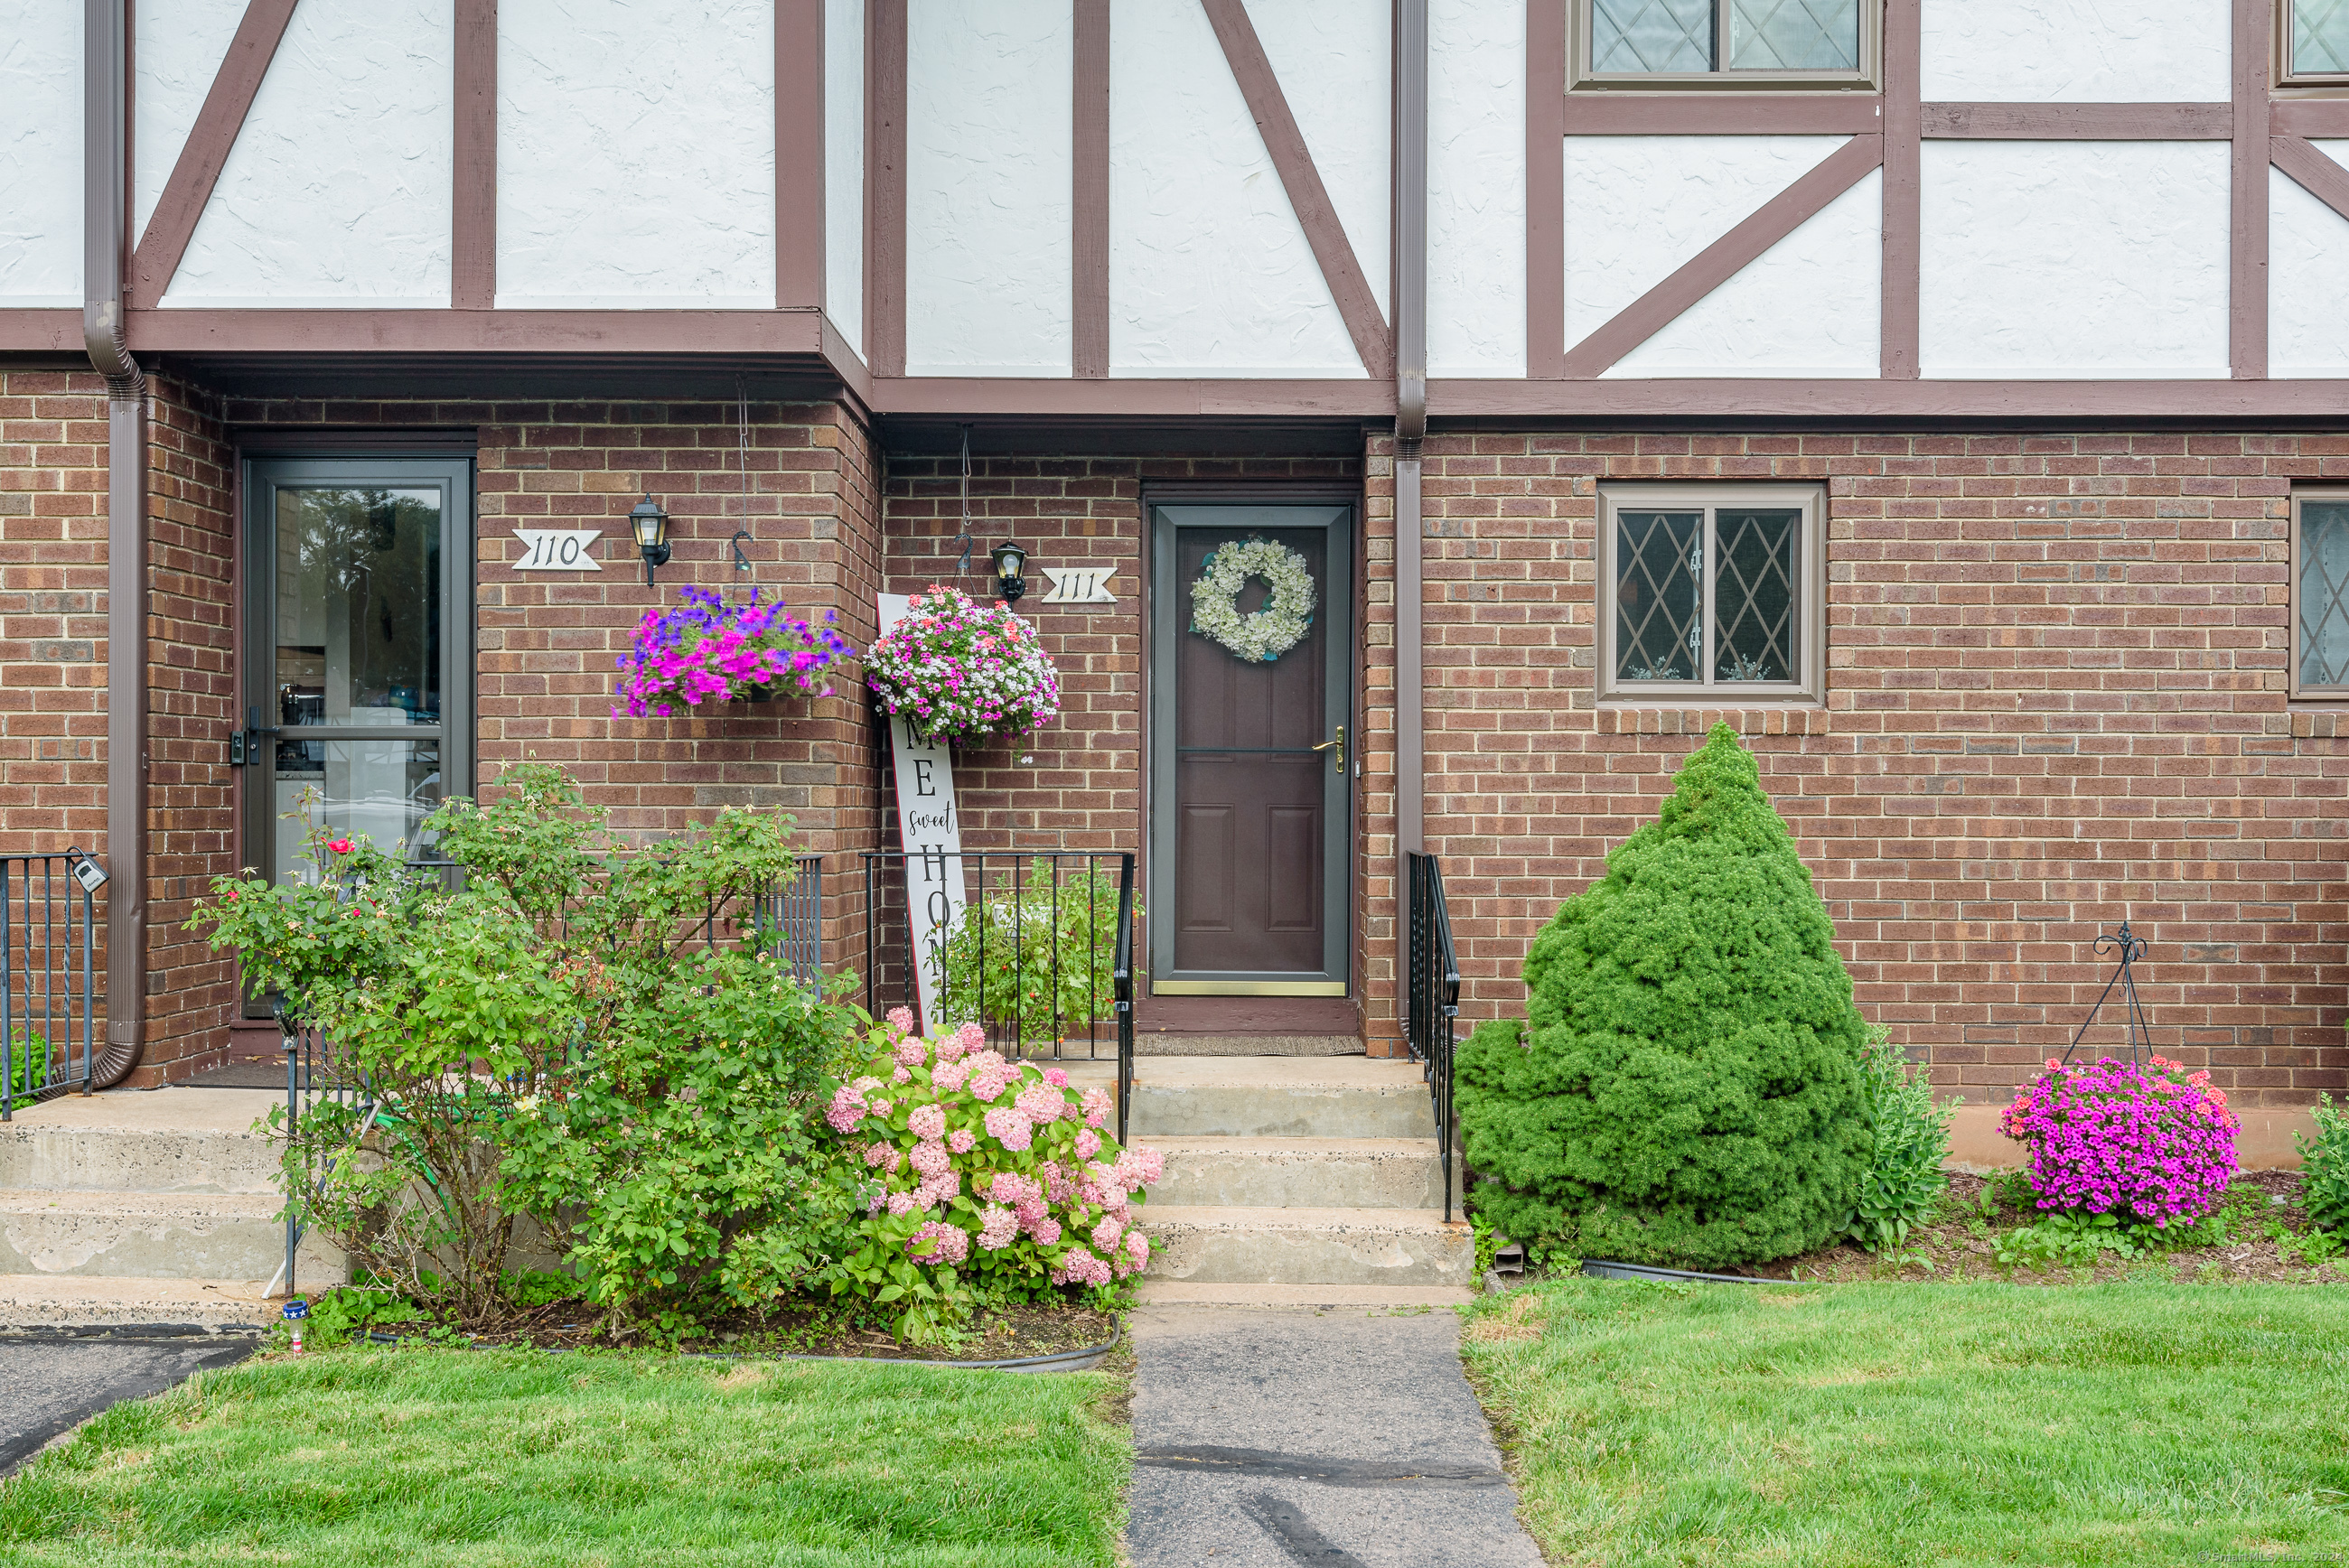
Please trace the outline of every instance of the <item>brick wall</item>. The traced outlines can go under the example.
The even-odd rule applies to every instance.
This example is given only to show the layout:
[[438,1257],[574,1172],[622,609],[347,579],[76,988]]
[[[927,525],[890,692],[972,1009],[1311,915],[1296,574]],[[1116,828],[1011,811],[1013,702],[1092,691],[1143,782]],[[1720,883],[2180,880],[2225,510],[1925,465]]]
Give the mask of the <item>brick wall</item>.
[[2349,726],[2287,703],[2286,500],[2292,480],[2349,478],[2349,439],[2339,436],[2048,435],[1928,436],[1469,433],[1431,438],[1425,451],[1428,838],[1444,861],[1471,1019],[1522,1012],[1521,954],[1558,902],[1600,875],[1605,851],[1650,817],[1713,715],[1598,709],[1594,695],[1596,485],[1605,478],[1823,480],[1829,490],[1828,696],[1823,710],[1734,714],[1826,898],[1865,1014],[1890,1026],[1943,1090],[1990,1099],[2067,1041],[2110,972],[2088,944],[2127,913],[2151,945],[2139,985],[2160,1043],[2251,1105],[2299,1103],[2349,1085],[2343,1031],[2349,900],[2344,872]]

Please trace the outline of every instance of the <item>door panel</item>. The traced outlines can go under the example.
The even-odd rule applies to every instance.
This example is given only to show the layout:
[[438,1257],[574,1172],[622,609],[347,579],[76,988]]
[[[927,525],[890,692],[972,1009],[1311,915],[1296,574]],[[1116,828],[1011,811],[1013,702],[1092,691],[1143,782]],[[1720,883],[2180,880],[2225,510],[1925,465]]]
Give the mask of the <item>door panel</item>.
[[[1176,918],[1157,923],[1152,939],[1155,991],[1342,994],[1345,984],[1346,869],[1350,818],[1351,742],[1342,770],[1332,742],[1350,710],[1351,507],[1319,506],[1162,506],[1154,509],[1153,611],[1154,894]],[[1243,657],[1193,625],[1192,591],[1218,547],[1251,538],[1280,543],[1301,558],[1316,587],[1313,620],[1299,642],[1268,661]],[[1236,602],[1242,617],[1264,607],[1269,585],[1251,579]]]

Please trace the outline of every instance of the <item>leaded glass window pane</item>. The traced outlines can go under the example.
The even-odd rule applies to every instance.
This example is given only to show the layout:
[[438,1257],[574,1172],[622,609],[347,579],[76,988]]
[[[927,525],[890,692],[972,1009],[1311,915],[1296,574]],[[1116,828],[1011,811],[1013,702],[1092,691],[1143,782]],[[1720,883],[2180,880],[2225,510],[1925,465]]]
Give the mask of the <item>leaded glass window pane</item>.
[[2349,0],[2296,0],[2292,7],[2292,70],[2297,74],[2349,74]]
[[2300,683],[2303,687],[2349,686],[2349,502],[2303,501],[2301,510],[2300,585]]
[[1801,513],[1798,510],[1723,511],[1716,514],[1715,678],[1723,681],[1789,682],[1795,678],[1796,556]]
[[1624,681],[1694,680],[1702,656],[1702,563],[1703,521],[1702,512],[1621,511],[1617,515],[1617,679]]
[[1714,69],[1714,0],[1593,0],[1593,67],[1597,71],[1627,73],[1704,72]]
[[1729,0],[1729,68],[1733,70],[1794,70],[1846,71],[1857,69],[1859,47],[1858,0]]

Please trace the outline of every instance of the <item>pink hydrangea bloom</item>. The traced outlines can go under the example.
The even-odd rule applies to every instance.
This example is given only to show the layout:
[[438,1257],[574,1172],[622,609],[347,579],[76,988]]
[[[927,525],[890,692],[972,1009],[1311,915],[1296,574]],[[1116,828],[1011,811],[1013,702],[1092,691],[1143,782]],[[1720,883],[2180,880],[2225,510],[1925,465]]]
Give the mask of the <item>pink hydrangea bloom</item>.
[[1089,1235],[1092,1245],[1106,1254],[1116,1249],[1124,1230],[1124,1222],[1114,1214],[1104,1216],[1094,1227]]
[[1048,1215],[1024,1226],[1030,1234],[1040,1246],[1050,1247],[1057,1243],[1062,1233],[1062,1228],[1059,1222]]
[[991,1051],[985,1051],[967,1059],[973,1063],[968,1089],[974,1097],[983,1102],[996,1100],[1018,1076],[1018,1068]]
[[920,1206],[915,1194],[911,1192],[893,1192],[887,1198],[886,1206],[891,1215],[902,1217]]
[[1035,1179],[1003,1171],[994,1176],[988,1192],[999,1202],[1012,1204],[1042,1199],[1042,1190]]
[[983,1250],[999,1251],[1011,1244],[1019,1236],[1019,1227],[1018,1217],[1012,1210],[999,1204],[988,1204],[980,1210],[981,1227],[978,1237],[979,1244]]
[[1047,1125],[1058,1119],[1068,1104],[1064,1092],[1040,1081],[1021,1091],[1014,1101],[1016,1109],[1038,1125]]
[[910,1155],[910,1161],[914,1169],[926,1178],[935,1178],[947,1173],[951,1169],[951,1156],[943,1142],[926,1140],[916,1143]]
[[825,1112],[826,1120],[835,1131],[843,1134],[851,1133],[868,1112],[862,1089],[852,1084],[842,1086],[835,1091]]
[[908,1252],[918,1260],[933,1264],[959,1264],[968,1257],[969,1234],[959,1226],[939,1221],[931,1221],[923,1224],[907,1243]]
[[1032,1125],[1027,1117],[1015,1108],[996,1108],[986,1111],[984,1120],[988,1136],[998,1140],[1005,1150],[1014,1152],[1023,1151],[1030,1147],[1032,1140]]
[[1091,1160],[1101,1151],[1102,1142],[1100,1135],[1088,1127],[1079,1131],[1075,1142],[1075,1152],[1081,1160]]
[[883,1168],[893,1171],[897,1168],[898,1152],[892,1144],[885,1140],[876,1140],[868,1146],[864,1152],[864,1162],[871,1168]]
[[1056,1285],[1075,1283],[1098,1285],[1110,1284],[1112,1274],[1108,1264],[1081,1246],[1070,1248],[1050,1275]]
[[902,1006],[888,1010],[885,1016],[886,1023],[900,1035],[915,1032],[916,1021],[912,1009]]
[[976,1144],[976,1135],[970,1129],[956,1129],[947,1136],[946,1144],[949,1150],[957,1155],[968,1152]]
[[1068,1087],[1070,1082],[1067,1072],[1063,1069],[1056,1067],[1045,1069],[1043,1073],[1044,1081],[1056,1088],[1064,1088]]
[[1050,1202],[1057,1204],[1067,1202],[1076,1188],[1072,1175],[1064,1171],[1057,1161],[1047,1161],[1039,1168],[1045,1193]]
[[1097,1129],[1105,1126],[1114,1108],[1114,1100],[1108,1090],[1097,1088],[1091,1088],[1082,1091],[1081,1098],[1084,1120],[1087,1126]]
[[975,1021],[968,1021],[957,1027],[955,1037],[963,1053],[968,1054],[983,1049],[986,1046],[986,1032],[983,1026]]
[[927,1209],[937,1207],[947,1202],[959,1194],[961,1188],[961,1176],[949,1171],[925,1180],[916,1191],[916,1207]]
[[901,1086],[911,1082],[911,1074],[906,1067],[901,1065],[893,1069],[892,1081],[895,1084]]
[[932,1069],[931,1083],[934,1089],[940,1094],[955,1093],[962,1089],[971,1072],[968,1062],[949,1060],[941,1062]]
[[908,1127],[917,1139],[931,1140],[942,1140],[945,1135],[947,1121],[944,1107],[933,1104],[917,1108],[909,1114]]
[[1149,1243],[1144,1234],[1137,1230],[1128,1230],[1124,1237],[1124,1248],[1128,1257],[1137,1268],[1147,1264],[1149,1256]]
[[911,1068],[922,1065],[926,1060],[927,1051],[925,1042],[918,1037],[909,1036],[897,1043],[893,1051],[894,1059],[903,1068]]

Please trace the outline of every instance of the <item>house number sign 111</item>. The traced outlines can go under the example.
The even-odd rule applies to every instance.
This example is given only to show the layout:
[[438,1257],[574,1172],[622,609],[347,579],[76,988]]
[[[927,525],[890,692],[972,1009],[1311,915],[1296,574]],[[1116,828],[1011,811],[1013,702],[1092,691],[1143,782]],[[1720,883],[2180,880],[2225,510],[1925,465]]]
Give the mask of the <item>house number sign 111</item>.
[[523,555],[512,564],[517,571],[567,571],[601,572],[601,567],[593,552],[592,545],[601,535],[601,531],[572,531],[517,529],[513,532],[523,546]]

